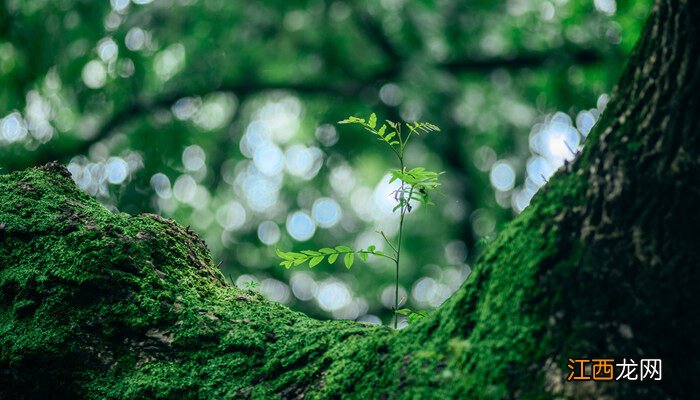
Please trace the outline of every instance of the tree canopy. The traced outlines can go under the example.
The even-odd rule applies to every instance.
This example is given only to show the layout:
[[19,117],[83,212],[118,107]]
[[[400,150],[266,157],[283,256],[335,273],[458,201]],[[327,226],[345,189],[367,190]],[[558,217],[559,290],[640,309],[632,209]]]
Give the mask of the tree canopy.
[[435,308],[460,286],[483,247],[507,221],[524,209],[533,195],[565,160],[573,159],[602,110],[649,12],[651,1],[534,1],[466,2],[460,0],[355,2],[318,0],[253,2],[212,0],[8,1],[0,7],[0,174],[57,159],[67,165],[78,185],[114,211],[154,212],[188,225],[205,239],[226,278],[241,284],[253,278],[262,284],[257,288],[269,298],[321,317],[389,322],[393,299],[392,268],[378,260],[351,271],[329,267],[287,271],[276,266],[274,247],[295,248],[347,243],[363,247],[376,242],[374,231],[394,226],[386,170],[391,160],[368,144],[372,139],[334,124],[348,115],[367,116],[372,109],[388,120],[428,120],[440,126],[444,133],[407,149],[416,160],[446,174],[438,208],[418,208],[407,230],[401,293],[412,308]]

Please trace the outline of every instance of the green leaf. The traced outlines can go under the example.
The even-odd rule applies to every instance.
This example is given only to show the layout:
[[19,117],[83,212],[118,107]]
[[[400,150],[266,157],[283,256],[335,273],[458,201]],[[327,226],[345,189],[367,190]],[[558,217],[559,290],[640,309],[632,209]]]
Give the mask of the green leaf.
[[322,254],[316,251],[308,250],[304,250],[300,252],[306,255],[313,256],[318,256]]
[[408,308],[404,308],[397,310],[393,313],[400,315],[410,315],[412,312],[412,310]]
[[295,260],[294,259],[293,264],[294,266],[298,266],[306,262],[307,258],[299,258]]
[[366,121],[364,119],[352,116],[351,116],[346,119],[338,122],[340,124],[360,123],[362,124]]
[[328,260],[329,264],[333,264],[337,259],[339,255],[339,253],[335,253],[328,256]]
[[378,135],[382,137],[383,137],[386,130],[386,125],[382,125],[378,131],[377,132]]
[[276,247],[275,251],[278,257],[282,258],[286,260],[291,260],[295,257],[290,256],[289,253],[282,252],[282,251],[277,248]]
[[326,254],[332,254],[337,252],[333,249],[329,248],[322,248],[318,251],[321,253]]
[[428,311],[420,310],[422,311],[415,311],[411,313],[408,317],[407,321],[408,323],[412,323],[424,318],[429,315]]
[[377,118],[375,113],[372,113],[369,118],[368,124],[370,128],[374,129],[376,126]]
[[364,252],[362,252],[358,254],[360,258],[364,261],[367,261],[368,258],[368,254]]
[[324,260],[324,256],[318,256],[312,258],[309,263],[309,267],[312,268]]
[[337,245],[335,249],[340,252],[346,253],[347,252],[351,252],[353,251],[350,247],[342,245],[338,246]]
[[370,245],[367,249],[368,252],[375,252],[373,251],[377,248],[376,247],[375,245]]
[[347,253],[344,257],[344,263],[347,269],[350,269],[354,261],[354,254],[352,253]]

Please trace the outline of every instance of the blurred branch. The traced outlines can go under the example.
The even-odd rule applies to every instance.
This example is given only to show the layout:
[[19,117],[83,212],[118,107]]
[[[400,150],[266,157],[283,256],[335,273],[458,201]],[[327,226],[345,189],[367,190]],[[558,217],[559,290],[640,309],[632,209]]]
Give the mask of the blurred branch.
[[[384,81],[397,80],[401,75],[400,62],[392,62],[386,67],[365,78],[351,80],[343,84],[322,83],[296,83],[236,82],[196,88],[184,88],[153,99],[138,100],[111,115],[99,129],[95,135],[68,148],[53,146],[49,144],[42,146],[35,152],[34,163],[41,164],[55,160],[63,160],[74,155],[87,153],[91,146],[107,138],[120,127],[137,118],[159,109],[168,108],[178,100],[185,97],[202,96],[215,92],[231,92],[240,97],[268,91],[280,90],[309,95],[320,95],[339,98],[355,96],[366,88],[381,85]],[[565,60],[569,63],[588,65],[604,59],[602,55],[587,49],[576,49],[517,55],[513,57],[502,57],[456,60],[436,65],[436,67],[452,73],[465,72],[485,72],[500,68],[512,69],[531,68]],[[389,49],[392,53],[388,56],[393,57],[396,53]]]
[[527,53],[510,56],[503,56],[488,58],[468,58],[449,61],[438,65],[438,67],[445,70],[453,73],[464,72],[480,72],[489,71],[497,69],[509,69],[513,70],[538,67],[549,64],[560,63],[584,65],[589,65],[603,60],[603,54],[590,49],[580,48],[574,48],[572,49],[557,49],[544,52]]
[[403,59],[384,31],[381,25],[372,15],[358,7],[354,7],[353,12],[358,27],[366,35],[370,42],[376,44],[387,57],[393,62],[398,62]]
[[107,119],[94,136],[81,142],[67,151],[47,145],[42,146],[36,151],[37,155],[34,161],[37,165],[79,154],[85,154],[91,146],[111,136],[114,131],[125,124],[143,115],[147,115],[158,109],[169,108],[178,100],[187,97],[203,96],[215,92],[231,92],[240,98],[267,91],[281,90],[311,95],[323,95],[335,97],[349,96],[355,94],[362,87],[353,85],[341,86],[335,86],[326,84],[260,83],[246,83],[224,84],[210,87],[190,88],[173,92],[158,98],[146,100],[138,100],[113,114]]

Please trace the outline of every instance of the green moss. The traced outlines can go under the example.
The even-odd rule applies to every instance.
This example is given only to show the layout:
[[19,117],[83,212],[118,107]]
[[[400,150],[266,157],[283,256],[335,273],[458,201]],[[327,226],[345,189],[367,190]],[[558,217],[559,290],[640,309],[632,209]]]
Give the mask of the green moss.
[[[52,396],[96,398],[393,398],[402,399],[449,398],[547,398],[576,396],[579,387],[565,386],[566,358],[579,355],[610,356],[608,342],[624,350],[650,341],[634,324],[635,342],[619,337],[617,324],[624,308],[605,299],[616,289],[608,283],[600,291],[585,284],[589,281],[603,282],[607,261],[593,258],[581,239],[581,223],[588,200],[585,173],[561,172],[533,199],[532,205],[500,233],[483,254],[469,279],[439,310],[397,334],[385,327],[342,321],[317,321],[262,298],[258,293],[227,286],[212,263],[205,244],[194,234],[173,222],[154,215],[113,214],[78,189],[61,166],[52,165],[0,177],[0,396],[18,389],[31,397]],[[620,393],[649,394],[673,393],[674,389],[628,386],[605,386]],[[683,332],[691,332],[693,324],[681,326]],[[691,283],[698,276],[685,274]],[[652,274],[644,282],[657,282]]]
[[26,391],[37,395],[49,390],[52,382],[71,382],[63,387],[67,393],[95,398],[178,397],[217,397],[247,394],[254,398],[267,398],[295,384],[304,393],[322,380],[322,369],[329,366],[334,354],[390,334],[387,329],[348,322],[322,323],[263,299],[259,294],[228,286],[212,263],[205,244],[193,233],[171,221],[152,215],[113,214],[78,189],[62,166],[52,165],[0,177],[0,289],[0,336],[2,369],[13,371]]

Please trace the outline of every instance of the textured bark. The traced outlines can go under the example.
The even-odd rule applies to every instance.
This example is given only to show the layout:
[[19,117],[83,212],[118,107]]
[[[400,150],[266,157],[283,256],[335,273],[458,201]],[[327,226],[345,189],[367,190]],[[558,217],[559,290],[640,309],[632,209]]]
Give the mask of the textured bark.
[[[122,398],[531,398],[691,398],[698,390],[700,321],[695,306],[700,255],[697,232],[700,223],[699,38],[700,3],[688,1],[664,0],[657,2],[641,40],[600,123],[588,139],[583,155],[560,170],[528,207],[490,245],[461,289],[431,316],[401,331],[351,322],[317,321],[261,298],[258,294],[227,286],[211,262],[205,245],[194,233],[158,216],[112,214],[76,188],[65,169],[56,164],[0,177],[0,398],[57,397]],[[662,382],[565,382],[567,358],[663,358]]]

